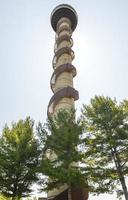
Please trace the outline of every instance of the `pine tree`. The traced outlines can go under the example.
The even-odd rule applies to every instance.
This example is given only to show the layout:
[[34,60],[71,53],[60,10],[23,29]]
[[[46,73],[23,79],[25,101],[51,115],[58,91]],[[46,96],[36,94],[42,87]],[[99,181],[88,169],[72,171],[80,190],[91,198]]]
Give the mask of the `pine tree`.
[[2,135],[0,139],[0,193],[7,197],[11,197],[13,199],[19,199],[23,196],[24,196],[28,195],[31,191],[30,186],[38,180],[36,169],[38,165],[38,160],[40,153],[39,149],[38,148],[38,144],[34,134],[33,128],[34,122],[29,118],[27,118],[27,119],[23,121],[23,120],[18,121],[18,123],[13,123],[11,128],[10,128],[6,125],[4,129],[3,130]]
[[[84,140],[85,144],[85,163],[90,167],[90,171],[88,179],[92,190],[98,193],[110,192],[111,193],[117,189],[118,197],[122,194],[124,194],[126,200],[128,200],[128,193],[125,178],[128,174],[128,102],[126,100],[119,104],[114,100],[108,97],[96,96],[91,100],[90,105],[84,105],[82,111],[82,119],[85,127],[86,135]],[[121,183],[122,189],[123,190],[119,190],[115,187]]]
[[49,190],[54,189],[52,188],[57,188],[65,184],[66,184],[71,188],[79,186],[83,187],[88,186],[87,181],[84,176],[81,170],[81,168],[78,164],[82,159],[82,153],[80,149],[82,132],[82,127],[79,121],[75,121],[75,112],[70,112],[70,113],[63,110],[62,110],[52,118],[48,119],[47,123],[44,127],[40,124],[38,128],[38,133],[41,137],[41,139],[45,145],[44,146],[43,151],[44,157],[42,157],[42,161],[41,172],[46,175],[47,175],[50,180],[51,181],[48,180],[46,184],[46,189]]

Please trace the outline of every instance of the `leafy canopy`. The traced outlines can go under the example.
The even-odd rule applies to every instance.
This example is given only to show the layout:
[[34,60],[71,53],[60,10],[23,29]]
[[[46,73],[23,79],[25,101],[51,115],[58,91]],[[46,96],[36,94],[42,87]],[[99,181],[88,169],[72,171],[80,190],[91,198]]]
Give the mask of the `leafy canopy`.
[[[112,192],[116,189],[119,196],[124,193],[126,199],[128,199],[128,194],[126,185],[125,178],[128,174],[128,102],[126,100],[119,104],[114,100],[108,97],[96,96],[91,100],[90,105],[84,105],[82,111],[82,120],[85,127],[86,134],[85,141],[85,158],[88,163],[92,169],[91,176],[92,182],[95,182],[93,190],[99,193],[106,192]],[[122,191],[117,189],[116,185],[117,186],[120,181],[122,187]]]
[[21,120],[16,123],[13,123],[11,128],[10,128],[6,125],[4,129],[3,130],[2,135],[0,139],[0,193],[7,197],[12,197],[13,199],[23,197],[21,196],[25,196],[28,194],[32,191],[30,188],[32,184],[38,180],[36,172],[36,168],[38,165],[38,160],[40,152],[38,148],[38,144],[36,139],[34,135],[33,127],[34,123],[30,118],[25,119],[27,120]]
[[68,184],[67,185],[72,187],[79,186],[83,186],[87,185],[87,181],[84,177],[81,170],[79,169],[81,168],[78,164],[82,159],[82,152],[81,152],[79,147],[81,144],[82,127],[79,121],[75,121],[75,113],[74,111],[70,112],[70,113],[63,110],[59,112],[52,118],[48,119],[47,123],[44,128],[43,126],[42,128],[41,123],[38,128],[38,132],[44,142],[45,139],[45,144],[43,149],[44,153],[44,157],[42,160],[42,165],[41,169],[43,174],[47,175],[50,179],[50,181],[47,181],[46,185],[46,189],[49,190],[59,187],[64,184]]

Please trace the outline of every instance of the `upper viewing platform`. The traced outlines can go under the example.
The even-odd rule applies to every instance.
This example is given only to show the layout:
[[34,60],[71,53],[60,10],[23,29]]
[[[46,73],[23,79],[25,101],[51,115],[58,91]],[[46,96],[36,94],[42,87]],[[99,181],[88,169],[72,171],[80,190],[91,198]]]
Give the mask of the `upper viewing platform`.
[[63,17],[67,17],[66,18],[70,19],[71,23],[72,32],[73,31],[74,31],[77,25],[78,20],[78,16],[75,10],[74,9],[74,8],[67,4],[62,4],[58,5],[52,12],[51,15],[51,23],[52,27],[56,33],[57,24],[59,20]]

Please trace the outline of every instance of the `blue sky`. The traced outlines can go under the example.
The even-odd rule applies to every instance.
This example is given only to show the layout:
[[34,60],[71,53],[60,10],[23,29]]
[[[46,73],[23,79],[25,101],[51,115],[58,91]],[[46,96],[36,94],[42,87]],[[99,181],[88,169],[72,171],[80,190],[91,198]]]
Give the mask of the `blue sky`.
[[[79,113],[82,104],[87,103],[95,94],[109,96],[120,101],[128,97],[128,14],[128,0],[70,0],[72,1],[52,0],[0,0],[0,131],[1,131],[5,123],[11,124],[10,123],[26,117],[31,116],[37,123],[39,120],[45,122],[48,102],[52,95],[49,82],[53,71],[52,66],[54,39],[54,32],[51,27],[50,22],[50,14],[54,7],[61,3],[67,3],[73,6],[76,10],[79,16],[78,25],[73,35],[74,43],[75,59],[73,63],[77,69],[77,76],[74,80],[75,87],[79,92],[80,99],[76,103],[76,107]],[[104,199],[106,197],[101,195],[100,197],[90,197],[90,200]],[[113,196],[108,198],[111,199],[117,199]]]

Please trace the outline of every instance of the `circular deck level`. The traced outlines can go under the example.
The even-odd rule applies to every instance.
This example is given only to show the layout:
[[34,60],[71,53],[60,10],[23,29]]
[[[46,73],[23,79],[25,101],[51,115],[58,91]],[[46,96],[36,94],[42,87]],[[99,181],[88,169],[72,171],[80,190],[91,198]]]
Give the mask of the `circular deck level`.
[[51,23],[52,27],[56,33],[56,29],[58,21],[63,17],[66,17],[70,19],[71,23],[72,32],[73,31],[74,31],[77,25],[78,17],[76,11],[75,12],[74,8],[67,4],[61,4],[59,5],[55,8],[51,14]]

